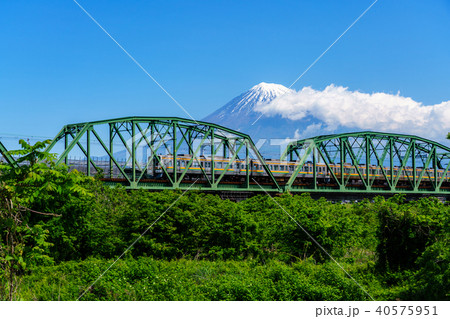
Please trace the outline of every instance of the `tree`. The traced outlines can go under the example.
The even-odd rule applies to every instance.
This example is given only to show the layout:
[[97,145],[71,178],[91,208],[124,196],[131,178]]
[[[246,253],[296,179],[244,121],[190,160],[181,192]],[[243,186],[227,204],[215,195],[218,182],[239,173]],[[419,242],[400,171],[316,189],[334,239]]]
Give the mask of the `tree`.
[[22,276],[30,266],[41,264],[48,264],[52,262],[52,258],[48,254],[49,244],[46,240],[49,232],[43,228],[42,218],[50,218],[59,217],[57,213],[38,210],[34,207],[46,208],[45,203],[55,203],[58,197],[62,198],[69,193],[78,194],[83,194],[87,192],[82,185],[87,177],[76,171],[69,172],[67,166],[63,164],[59,165],[55,164],[56,155],[43,151],[49,140],[31,145],[21,139],[19,143],[23,149],[8,152],[14,156],[20,156],[17,160],[18,168],[8,164],[0,164],[0,269],[1,273],[0,282],[0,299],[14,300]]

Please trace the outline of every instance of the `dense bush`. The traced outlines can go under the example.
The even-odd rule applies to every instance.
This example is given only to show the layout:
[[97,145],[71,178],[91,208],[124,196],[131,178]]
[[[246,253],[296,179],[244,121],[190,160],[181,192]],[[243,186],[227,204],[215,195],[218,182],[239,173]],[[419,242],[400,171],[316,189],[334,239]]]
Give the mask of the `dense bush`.
[[[309,260],[302,261],[289,265],[274,260],[264,265],[249,261],[195,261],[182,259],[175,262],[157,260],[141,257],[137,259],[126,259],[118,262],[80,299],[85,300],[365,300],[369,298],[333,263],[318,265]],[[109,265],[113,260],[103,260],[89,259],[82,262],[66,262],[56,266],[39,268],[24,280],[20,297],[26,300],[76,300]]]
[[448,224],[449,222],[449,207],[441,202],[434,198],[425,198],[415,201],[404,203],[402,197],[398,196],[390,200],[386,201],[380,199],[376,200],[374,204],[380,220],[379,232],[378,236],[379,240],[379,244],[377,249],[379,257],[379,266],[384,270],[394,271],[413,268],[417,259],[425,251],[426,247],[436,242],[440,237],[449,232]]
[[[235,260],[256,259],[262,261],[275,258],[282,261],[289,262],[312,257],[319,262],[328,260],[328,256],[298,225],[308,232],[327,252],[336,257],[344,257],[350,260],[373,259],[377,240],[376,235],[377,223],[376,212],[368,201],[353,205],[332,204],[323,199],[316,201],[306,194],[297,196],[284,195],[276,199],[286,211],[285,213],[269,196],[258,196],[239,203],[222,200],[217,196],[194,192],[190,192],[179,199],[148,231],[132,248],[129,253],[134,257],[147,256],[169,260],[183,258],[217,260],[231,259]],[[46,222],[45,226],[49,233],[48,241],[52,243],[52,256],[58,261],[94,257],[111,258],[119,255],[141,235],[180,196],[179,192],[169,191],[154,193],[143,191],[126,192],[122,188],[114,189],[104,188],[95,182],[86,187],[94,196],[67,200],[65,204],[58,212],[62,215]]]
[[445,238],[441,239],[427,247],[422,255],[417,262],[418,269],[414,277],[415,286],[408,293],[407,299],[429,300],[450,299],[450,242],[449,233],[447,233]]
[[[25,279],[29,284],[21,297],[25,299],[73,299],[109,265],[105,259],[117,257],[143,233],[162,214],[167,211],[130,250],[125,257],[109,271],[86,298],[96,300],[352,300],[364,300],[367,296],[298,226],[302,227],[329,253],[348,269],[353,270],[352,275],[377,298],[392,300],[399,299],[449,299],[448,206],[434,199],[425,199],[403,203],[401,196],[386,200],[382,198],[351,204],[333,204],[323,199],[314,201],[308,194],[296,196],[284,195],[275,199],[286,210],[284,211],[268,196],[257,196],[239,203],[222,200],[217,196],[194,192],[187,193],[168,210],[169,206],[180,196],[180,192],[170,191],[155,193],[140,191],[127,192],[122,189],[110,189],[93,182],[86,188],[96,196],[67,202],[61,216],[44,223],[50,234],[48,239],[53,245],[52,256],[56,261],[75,260],[58,265],[35,270]],[[147,278],[157,278],[150,286]],[[57,277],[65,278],[62,284]]]
[[218,196],[191,191],[181,196],[181,191],[147,192],[105,187],[100,181],[87,178],[76,171],[68,172],[64,165],[55,165],[50,155],[40,151],[45,144],[25,145],[24,157],[30,163],[17,169],[0,164],[0,246],[0,295],[1,299],[73,300],[108,267],[112,260],[127,252],[86,295],[86,299],[99,300],[361,300],[369,297],[331,260],[331,256],[348,270],[355,279],[376,297],[382,299],[450,299],[450,249],[449,245],[450,223],[450,206],[430,197],[406,203],[401,195],[387,200],[381,197],[352,204],[332,203],[324,199],[314,200],[307,194],[297,195],[283,194],[273,199],[262,194],[237,203],[222,199]]

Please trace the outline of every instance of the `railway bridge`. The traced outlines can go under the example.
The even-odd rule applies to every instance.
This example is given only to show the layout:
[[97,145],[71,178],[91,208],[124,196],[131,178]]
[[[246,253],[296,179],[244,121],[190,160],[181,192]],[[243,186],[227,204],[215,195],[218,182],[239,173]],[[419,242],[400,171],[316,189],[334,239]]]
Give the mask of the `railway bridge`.
[[[448,198],[450,194],[450,148],[436,142],[416,136],[376,132],[360,132],[320,136],[296,141],[288,144],[280,159],[270,160],[263,158],[249,135],[216,124],[173,117],[128,117],[99,121],[65,125],[48,146],[47,151],[59,153],[57,163],[64,163],[89,175],[97,175],[108,185],[120,184],[129,189],[163,190],[168,189],[195,189],[218,192],[258,192],[277,193],[286,192],[297,193],[306,192],[322,194],[352,194],[363,196],[379,194],[390,195],[401,193],[413,195],[432,195]],[[6,161],[12,165],[16,165],[14,160],[0,142],[0,151]]]

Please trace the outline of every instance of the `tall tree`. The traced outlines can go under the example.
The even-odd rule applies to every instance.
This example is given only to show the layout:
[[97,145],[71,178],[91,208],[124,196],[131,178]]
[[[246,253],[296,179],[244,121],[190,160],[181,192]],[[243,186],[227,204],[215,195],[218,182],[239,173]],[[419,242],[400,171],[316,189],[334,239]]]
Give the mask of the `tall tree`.
[[39,222],[39,218],[52,218],[60,216],[53,212],[39,211],[35,209],[36,203],[52,202],[68,193],[85,193],[86,191],[81,185],[86,178],[80,173],[76,171],[69,172],[66,165],[55,165],[56,155],[42,151],[50,141],[38,142],[33,146],[23,140],[19,140],[22,149],[8,152],[17,158],[18,168],[8,164],[0,163],[0,299],[14,300],[20,281],[21,275],[25,273],[30,266],[40,264],[47,264],[53,260],[47,255],[50,244],[46,241],[48,233]]

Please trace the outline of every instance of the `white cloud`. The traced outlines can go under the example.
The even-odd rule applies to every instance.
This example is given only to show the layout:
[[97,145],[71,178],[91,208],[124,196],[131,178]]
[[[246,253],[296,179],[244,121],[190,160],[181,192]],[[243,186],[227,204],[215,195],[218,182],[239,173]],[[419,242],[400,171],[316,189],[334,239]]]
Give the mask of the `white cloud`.
[[408,97],[383,93],[374,93],[370,94],[352,91],[345,87],[332,85],[321,91],[306,87],[299,91],[293,91],[279,97],[268,104],[255,106],[255,110],[261,112],[267,116],[279,115],[292,120],[300,120],[309,115],[324,123],[320,128],[317,123],[309,128],[311,131],[319,129],[330,131],[336,130],[339,126],[358,129],[412,134],[434,139],[442,140],[450,129],[450,100],[436,105],[424,105]]

